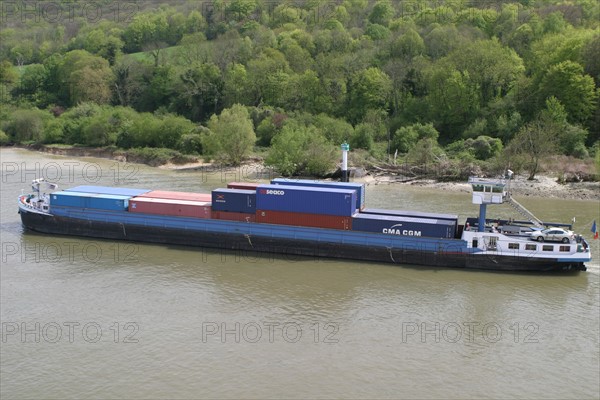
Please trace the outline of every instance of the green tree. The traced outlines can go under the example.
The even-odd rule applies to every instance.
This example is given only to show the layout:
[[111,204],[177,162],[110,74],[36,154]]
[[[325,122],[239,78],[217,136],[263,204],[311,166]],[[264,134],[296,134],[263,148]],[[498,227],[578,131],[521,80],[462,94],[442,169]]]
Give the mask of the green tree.
[[10,139],[8,135],[2,130],[0,128],[0,146],[3,145],[10,143]]
[[175,148],[183,136],[194,133],[196,129],[194,123],[187,119],[181,116],[171,114],[167,114],[161,118],[161,124],[159,134],[155,139],[155,147]]
[[292,76],[289,81],[287,86],[288,90],[288,95],[284,104],[288,110],[303,110],[315,114],[321,112],[331,112],[333,108],[333,103],[331,98],[323,86],[315,71],[307,70],[304,73]]
[[0,62],[0,84],[11,85],[17,81],[19,76],[18,73],[13,66],[10,61],[6,60]]
[[294,39],[290,38],[285,38],[280,42],[279,48],[286,58],[288,62],[290,67],[294,72],[298,73],[302,73],[307,70],[311,68],[313,61],[311,54],[304,48],[299,45]]
[[86,139],[83,130],[86,125],[91,119],[93,117],[97,115],[101,112],[101,107],[93,103],[81,103],[65,112],[60,116],[63,126],[63,135],[65,143],[70,144],[86,144]]
[[389,76],[376,67],[372,67],[355,73],[350,84],[349,96],[348,119],[353,122],[361,121],[368,109],[387,109],[392,87],[392,82]]
[[437,165],[441,162],[445,155],[443,151],[436,140],[432,138],[423,138],[416,143],[409,151],[406,157],[407,161],[415,165],[428,166],[432,166]]
[[350,146],[354,149],[359,148],[367,150],[371,150],[373,146],[374,140],[373,141],[374,134],[374,130],[373,126],[365,123],[360,123],[355,127],[353,135],[350,138]]
[[428,93],[426,99],[426,103],[429,107],[431,116],[431,120],[435,121],[437,125],[441,126],[441,130],[447,132],[447,137],[451,139],[460,136],[464,128],[477,118],[480,108],[480,93],[478,85],[472,80],[470,74],[466,71],[461,72],[451,67],[442,64],[438,64],[427,71],[426,78]]
[[391,150],[393,152],[397,151],[401,153],[408,153],[421,139],[431,139],[437,142],[439,135],[439,133],[431,123],[427,124],[416,123],[416,124],[411,125],[399,128],[394,134],[392,139]]
[[497,40],[483,40],[472,42],[458,49],[448,56],[448,59],[458,71],[468,71],[470,83],[479,89],[480,95],[480,106],[484,106],[494,99],[508,94],[517,84],[525,70],[523,61],[514,50],[504,46]]
[[544,32],[549,33],[557,33],[565,30],[568,25],[563,16],[561,12],[554,12],[545,17],[543,25]]
[[128,25],[123,34],[125,48],[126,52],[136,52],[142,50],[143,46],[155,42],[166,41],[169,29],[169,22],[164,11],[157,13],[140,13],[135,15],[131,23]]
[[365,31],[365,34],[373,40],[377,41],[384,40],[389,37],[390,33],[390,30],[386,27],[382,25],[378,24],[370,24]]
[[477,159],[482,160],[486,160],[492,157],[497,155],[501,152],[503,148],[501,140],[497,138],[493,138],[485,135],[481,135],[474,139],[470,138],[465,141],[465,147],[472,149],[474,155]]
[[557,133],[557,150],[564,154],[579,157],[587,156],[587,151],[585,147],[585,142],[589,132],[580,126],[571,125],[568,121],[568,114],[565,108],[558,99],[553,96],[546,100],[546,105],[545,109],[541,111],[540,116],[543,120],[553,124]]
[[14,61],[19,67],[31,63],[34,59],[34,52],[35,44],[30,40],[23,40],[23,41],[16,43],[10,51],[11,57]]
[[5,128],[7,133],[15,142],[26,142],[31,141],[40,143],[43,138],[43,132],[45,123],[52,118],[49,113],[36,109],[23,109],[13,112]]
[[21,75],[19,85],[13,89],[13,96],[29,101],[30,103],[40,107],[46,107],[48,96],[44,89],[44,85],[48,75],[45,67],[41,64],[31,64],[25,69]]
[[218,67],[210,62],[205,64],[195,65],[189,68],[184,69],[179,76],[179,81],[176,88],[177,97],[175,101],[175,109],[181,114],[194,121],[200,121],[206,118],[210,115],[218,111],[223,89],[223,82],[221,73]]
[[569,121],[574,122],[584,122],[591,116],[595,109],[599,91],[595,87],[594,81],[589,75],[585,75],[581,65],[570,61],[565,61],[552,66],[542,80],[540,86],[540,99],[544,102],[549,98],[553,96],[557,98],[564,107],[568,114]]
[[600,54],[600,34],[596,34],[590,41],[589,40],[582,50],[582,60],[584,67],[585,73],[593,77],[595,80],[597,86],[600,86],[600,57],[597,55]]
[[272,144],[265,162],[268,165],[274,166],[281,174],[286,176],[295,175],[303,173],[316,176],[321,176],[331,171],[335,165],[335,156],[336,148],[327,141],[313,125],[307,126],[295,123],[290,123],[285,125],[280,133],[274,137]]
[[440,58],[450,53],[460,45],[461,41],[461,36],[456,26],[453,25],[435,26],[428,34],[424,36],[424,43],[425,43],[428,55],[435,59]]
[[279,97],[283,95],[280,91],[284,88],[288,78],[289,66],[283,54],[277,50],[273,49],[266,49],[259,57],[249,61],[247,67],[248,79],[252,84],[252,104],[257,105],[264,102],[271,105],[275,105],[273,99],[277,102]]
[[224,109],[219,116],[213,115],[208,123],[208,127],[212,133],[208,139],[204,146],[209,153],[231,165],[239,165],[252,148],[256,141],[256,137],[250,117],[246,108],[239,104],[235,104],[230,108]]
[[252,104],[250,83],[245,65],[232,63],[225,72],[223,84],[223,96],[224,106],[227,107],[237,103],[246,105],[250,105]]
[[45,126],[43,136],[43,142],[47,144],[52,143],[64,143],[64,125],[62,120],[58,118],[53,118],[55,119],[48,120]]
[[389,22],[394,14],[394,9],[389,1],[378,1],[373,7],[368,17],[369,21],[373,24],[377,24],[385,26],[388,26]]
[[424,41],[419,34],[414,29],[410,29],[398,37],[392,42],[391,55],[395,57],[400,57],[410,59],[419,55],[422,55],[426,50]]
[[556,153],[558,143],[557,139],[561,129],[560,125],[550,119],[539,115],[536,119],[525,125],[521,129],[507,147],[507,152],[509,160],[515,157],[523,156],[525,160],[524,163],[529,172],[529,180],[535,179],[535,175],[539,172],[541,160]]
[[273,138],[281,129],[276,125],[274,121],[274,117],[267,117],[262,120],[257,127],[256,132],[258,139],[257,145],[268,147],[270,145]]
[[114,77],[107,61],[101,57],[95,56],[84,50],[74,50],[65,54],[58,67],[57,74],[62,80],[62,87],[60,91],[60,98],[69,105],[73,105],[84,102],[94,102],[98,104],[104,104],[109,102],[112,96],[111,87]]
[[322,113],[315,116],[313,124],[318,127],[323,136],[332,144],[337,145],[349,140],[353,135],[354,129],[351,124],[342,119],[333,118],[326,114]]
[[86,32],[80,32],[76,37],[72,39],[69,45],[70,49],[83,49],[91,53],[102,57],[108,60],[110,65],[114,65],[116,59],[121,53],[124,44],[121,38],[123,31],[118,28],[110,28],[104,24],[105,25]]

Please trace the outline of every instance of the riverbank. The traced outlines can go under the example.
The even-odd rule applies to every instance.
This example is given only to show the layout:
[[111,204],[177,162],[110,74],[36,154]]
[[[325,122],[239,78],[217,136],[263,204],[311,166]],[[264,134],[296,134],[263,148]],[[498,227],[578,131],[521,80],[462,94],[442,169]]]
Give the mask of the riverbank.
[[[600,201],[600,182],[585,182],[559,183],[557,177],[546,175],[538,175],[534,181],[528,181],[526,175],[519,175],[514,177],[511,183],[511,191],[517,197],[530,197],[553,198],[577,200]],[[471,193],[471,189],[469,184],[460,182],[440,182],[429,179],[420,179],[409,182],[403,183],[391,180],[387,177],[379,177],[375,179],[369,176],[363,180],[369,184],[388,184],[407,185],[430,188],[434,188],[447,191]]]
[[[31,151],[37,151],[67,157],[93,157],[110,159],[120,162],[126,162],[141,163],[162,169],[175,170],[189,170],[218,169],[224,172],[244,170],[244,175],[250,179],[269,179],[277,173],[272,168],[264,165],[260,159],[252,159],[238,167],[226,167],[208,163],[191,156],[177,157],[170,161],[164,162],[152,157],[148,159],[135,152],[128,152],[118,149],[47,146],[17,146],[19,148]],[[558,177],[550,174],[537,175],[534,181],[527,180],[527,175],[515,175],[511,184],[513,193],[518,196],[600,201],[600,182],[576,182],[560,183]],[[383,174],[379,171],[371,170],[362,170],[359,177],[352,178],[357,182],[363,182],[369,185],[407,185],[438,189],[446,191],[471,193],[470,185],[465,182],[442,182],[431,179],[401,179],[392,174]]]
[[[515,175],[511,183],[511,190],[516,196],[554,198],[580,200],[595,200],[600,201],[600,182],[576,182],[560,183],[558,177],[550,175],[538,175],[533,181],[527,180],[527,175]],[[446,191],[471,193],[471,186],[465,182],[442,182],[431,179],[417,179],[403,180],[391,174],[382,174],[376,171],[365,170],[361,175],[352,179],[356,182],[363,182],[369,185],[407,185],[428,188],[434,188]],[[275,174],[273,170],[255,159],[238,167],[216,167],[210,163],[200,162],[180,164],[167,163],[158,167],[162,169],[183,170],[197,170],[219,168],[226,172],[234,172],[241,168],[246,172],[242,175],[254,179],[268,179]]]

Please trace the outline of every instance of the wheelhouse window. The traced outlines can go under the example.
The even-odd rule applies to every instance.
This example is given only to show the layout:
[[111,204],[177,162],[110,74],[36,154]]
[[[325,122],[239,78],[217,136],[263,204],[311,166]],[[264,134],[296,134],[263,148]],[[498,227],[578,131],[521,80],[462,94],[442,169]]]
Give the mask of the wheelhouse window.
[[487,236],[485,237],[484,238],[485,242],[487,242],[487,248],[491,250],[496,250],[498,237],[494,236]]
[[519,248],[519,244],[517,243],[509,243],[508,246],[509,249],[514,249],[518,250]]
[[542,250],[545,251],[554,251],[554,246],[552,245],[543,245]]
[[526,244],[525,249],[526,250],[533,250],[533,251],[537,250],[537,245],[533,244]]
[[570,252],[571,250],[571,246],[563,245],[561,245],[559,249],[562,252]]

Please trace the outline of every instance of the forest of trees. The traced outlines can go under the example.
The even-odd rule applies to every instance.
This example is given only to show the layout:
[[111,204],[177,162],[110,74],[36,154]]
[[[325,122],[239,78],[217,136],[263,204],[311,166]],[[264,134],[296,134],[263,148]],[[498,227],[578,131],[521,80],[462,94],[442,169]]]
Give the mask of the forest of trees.
[[583,160],[600,159],[600,8],[596,0],[518,0],[508,1],[468,0],[405,1],[401,0],[299,0],[270,2],[265,0],[85,1],[2,2],[0,41],[0,143],[36,143],[123,148],[164,148],[236,165],[252,154],[259,154],[285,174],[326,174],[336,165],[340,142],[349,141],[355,162],[405,162],[415,165],[426,164],[498,166],[527,170],[534,175],[545,160],[557,155]]

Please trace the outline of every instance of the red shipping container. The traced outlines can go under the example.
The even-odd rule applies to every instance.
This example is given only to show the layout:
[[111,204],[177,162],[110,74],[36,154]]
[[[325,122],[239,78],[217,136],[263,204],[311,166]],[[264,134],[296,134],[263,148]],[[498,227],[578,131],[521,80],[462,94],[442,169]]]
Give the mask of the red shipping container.
[[212,211],[211,213],[212,219],[227,220],[234,221],[251,222],[255,222],[256,218],[256,214],[247,213],[243,213],[223,211]]
[[129,212],[136,213],[145,213],[157,215],[180,216],[200,218],[211,218],[211,203],[207,202],[203,202],[180,200],[135,197],[129,200]]
[[320,214],[298,213],[284,211],[256,210],[256,221],[262,223],[278,224],[287,225],[312,227],[345,230],[351,230],[352,226],[352,218],[347,216],[326,215]]
[[227,184],[227,188],[235,189],[250,190],[256,190],[256,189],[260,183],[242,182],[231,182]]
[[135,197],[164,199],[179,200],[191,201],[202,202],[211,202],[211,193],[197,193],[185,192],[165,191],[157,190],[146,193]]

